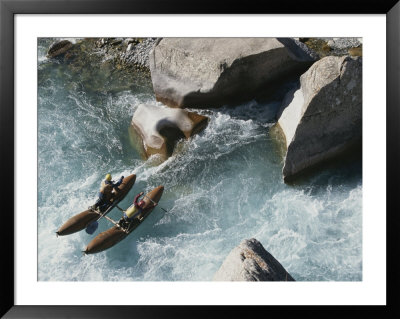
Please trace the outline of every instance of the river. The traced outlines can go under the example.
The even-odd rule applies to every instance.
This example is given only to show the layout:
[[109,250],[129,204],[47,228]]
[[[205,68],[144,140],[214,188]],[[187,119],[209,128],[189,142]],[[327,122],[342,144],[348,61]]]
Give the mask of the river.
[[[143,159],[132,145],[128,132],[131,118],[140,103],[149,103],[161,106],[155,99],[149,77],[140,73],[130,77],[91,65],[83,72],[74,72],[64,63],[48,60],[45,56],[52,39],[38,39],[38,281],[209,281],[232,249],[244,239],[255,238],[274,256],[297,281],[362,281],[362,163],[359,157],[352,157],[314,172],[290,185],[284,183],[282,177],[283,158],[277,143],[270,134],[279,100],[264,102],[250,101],[233,108],[192,110],[210,117],[210,122],[206,129],[189,140],[179,142],[172,156],[160,165],[156,158]],[[95,201],[100,183],[106,173],[111,173],[114,180],[133,173],[137,175],[136,183],[119,206],[127,208],[139,191],[146,192],[159,185],[164,185],[165,190],[157,208],[152,212],[142,225],[124,240],[105,252],[86,256],[81,252],[95,235],[113,226],[106,219],[99,221],[99,228],[92,236],[83,231],[68,236],[56,237],[55,232],[68,218],[84,210]],[[122,213],[115,208],[108,216],[118,220]]]

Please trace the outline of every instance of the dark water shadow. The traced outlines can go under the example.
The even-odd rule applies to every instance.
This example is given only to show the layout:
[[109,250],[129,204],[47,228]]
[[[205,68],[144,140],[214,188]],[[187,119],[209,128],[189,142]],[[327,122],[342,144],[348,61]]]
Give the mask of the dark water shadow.
[[358,141],[353,147],[338,155],[330,159],[309,168],[297,175],[294,180],[286,183],[289,187],[302,188],[312,185],[313,190],[326,190],[327,186],[338,187],[343,186],[343,182],[345,179],[347,185],[351,185],[356,186],[360,184],[362,180],[362,142]]

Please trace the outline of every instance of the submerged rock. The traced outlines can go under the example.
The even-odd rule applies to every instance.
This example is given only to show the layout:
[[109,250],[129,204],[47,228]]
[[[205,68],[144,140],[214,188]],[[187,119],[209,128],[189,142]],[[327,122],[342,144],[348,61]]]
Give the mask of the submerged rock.
[[226,258],[220,268],[215,274],[213,278],[214,281],[295,281],[292,277],[276,259],[268,252],[264,248],[260,242],[253,238],[242,241],[239,246],[235,247]]
[[171,155],[175,145],[178,140],[182,138],[187,139],[201,131],[205,128],[208,122],[208,117],[184,110],[159,107],[153,105],[141,104],[137,109],[132,118],[131,126],[140,138],[140,143],[143,151],[146,158],[154,154],[159,154],[164,160]]
[[287,77],[295,73],[301,74],[317,59],[316,55],[302,43],[296,40],[288,38],[283,39],[271,38],[164,38],[157,42],[150,54],[150,68],[153,87],[157,100],[169,106],[176,107],[200,107],[221,106],[225,104],[237,104],[253,97],[267,86],[281,82]]
[[319,54],[321,58],[327,56],[341,56],[349,54],[355,56],[362,56],[362,38],[349,38],[343,37],[341,38],[300,38],[299,40],[304,43],[310,48]]
[[[97,93],[100,95],[107,93],[114,94],[123,91],[132,90],[130,91],[145,90],[149,93],[152,93],[152,85],[148,68],[141,65],[139,60],[135,60],[133,56],[129,56],[129,61],[127,60],[126,47],[136,43],[134,52],[139,53],[144,47],[136,48],[142,43],[146,43],[146,50],[150,51],[151,39],[147,39],[140,43],[138,39],[128,38],[76,38],[72,47],[63,54],[58,55],[56,59],[48,61],[59,69],[60,74],[66,74],[70,75],[64,78],[70,88],[75,87],[77,82],[85,91]],[[141,60],[143,64],[147,57],[144,53]],[[53,49],[60,47],[63,45],[56,45]],[[54,43],[62,43],[59,39]]]
[[324,58],[317,62],[305,73],[300,77],[300,89],[289,92],[284,100],[278,120],[278,124],[285,135],[287,151],[283,169],[284,180],[288,181],[304,170],[339,154],[361,141],[362,129],[362,57],[352,58],[348,56],[339,57],[331,56]]
[[63,54],[73,47],[73,45],[70,41],[66,40],[61,40],[63,41],[57,41],[52,44],[49,48],[47,53],[47,57],[50,58],[54,58],[62,54]]

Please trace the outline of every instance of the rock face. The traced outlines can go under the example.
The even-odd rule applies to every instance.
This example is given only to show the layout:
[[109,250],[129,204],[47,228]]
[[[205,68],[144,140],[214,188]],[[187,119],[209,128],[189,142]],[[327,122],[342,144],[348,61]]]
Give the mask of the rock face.
[[264,249],[260,242],[253,238],[242,241],[239,246],[235,247],[227,257],[220,268],[214,276],[213,280],[216,281],[295,281],[292,277],[274,257]]
[[112,61],[116,68],[134,68],[139,70],[149,72],[149,54],[153,47],[157,39],[155,38],[100,38],[96,40],[96,48],[95,53],[102,56],[102,61]]
[[317,57],[314,53],[303,44],[296,40],[288,38],[281,39],[273,38],[163,38],[157,42],[150,55],[150,68],[154,91],[158,101],[172,107],[213,107],[225,104],[237,104],[247,99],[253,98],[256,92],[267,86],[283,80],[288,76],[297,73],[302,74]]
[[328,56],[315,63],[300,79],[300,88],[296,91],[289,92],[284,100],[279,117],[278,123],[286,138],[287,152],[283,169],[284,180],[288,181],[301,171],[314,165],[331,158],[346,150],[361,140],[362,128],[362,58]]
[[61,40],[63,41],[58,41],[53,43],[49,48],[47,53],[47,57],[50,58],[54,58],[62,54],[63,54],[73,47],[73,45],[70,41],[66,40]]
[[141,41],[132,40],[132,42],[128,42],[128,46],[127,46],[125,54],[122,54],[122,58],[125,63],[131,63],[139,66],[148,70],[149,68],[149,55],[154,46],[157,39],[155,38],[146,38]]
[[154,154],[159,154],[164,160],[172,154],[175,144],[179,139],[183,138],[187,139],[196,134],[205,128],[208,122],[208,118],[199,114],[180,109],[174,109],[145,104],[140,104],[134,114],[131,122],[131,126],[140,138],[140,144],[146,158]]

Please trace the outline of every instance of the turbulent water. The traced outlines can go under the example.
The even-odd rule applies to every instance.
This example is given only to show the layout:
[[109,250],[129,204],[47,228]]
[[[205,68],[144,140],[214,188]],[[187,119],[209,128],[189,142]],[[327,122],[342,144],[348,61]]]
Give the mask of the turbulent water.
[[[140,103],[152,103],[164,107],[155,101],[150,79],[139,74],[128,78],[100,68],[84,72],[73,72],[66,64],[44,58],[52,39],[39,39],[38,47],[38,281],[210,281],[230,251],[244,239],[256,238],[288,271],[297,281],[362,281],[362,170],[360,158],[352,158],[315,172],[292,185],[283,184],[281,172],[283,161],[279,148],[270,134],[275,111],[279,106],[279,101],[260,103],[252,101],[236,107],[196,111],[211,118],[208,127],[190,140],[179,142],[172,157],[160,165],[155,157],[144,161],[132,145],[128,131],[132,116]],[[159,205],[137,229],[123,241],[105,252],[86,256],[81,252],[96,234],[113,226],[106,219],[100,220],[97,232],[91,236],[84,231],[57,238],[55,232],[67,219],[84,210],[95,201],[100,182],[109,171],[114,179],[134,173],[138,176],[136,183],[119,206],[127,208],[139,191],[146,192],[159,185],[164,185],[165,189]],[[122,213],[115,208],[108,216],[118,220]]]

